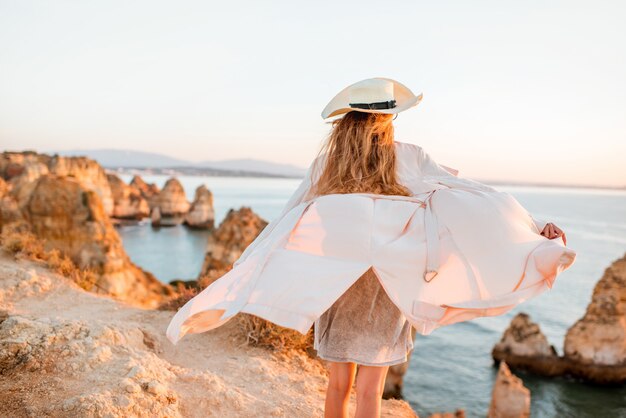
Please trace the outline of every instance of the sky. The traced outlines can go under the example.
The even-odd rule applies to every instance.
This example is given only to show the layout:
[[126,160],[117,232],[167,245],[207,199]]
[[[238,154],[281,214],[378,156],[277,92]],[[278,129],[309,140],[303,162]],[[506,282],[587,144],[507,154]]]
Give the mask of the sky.
[[60,1],[0,0],[0,150],[129,149],[156,152],[191,161],[254,158],[308,167],[331,128],[319,115],[332,96],[351,83],[370,77],[393,77],[424,97],[420,105],[399,114],[395,122],[396,140],[421,145],[437,162],[459,170],[459,176],[489,180],[592,185],[626,186],[626,1],[484,1],[264,1]]

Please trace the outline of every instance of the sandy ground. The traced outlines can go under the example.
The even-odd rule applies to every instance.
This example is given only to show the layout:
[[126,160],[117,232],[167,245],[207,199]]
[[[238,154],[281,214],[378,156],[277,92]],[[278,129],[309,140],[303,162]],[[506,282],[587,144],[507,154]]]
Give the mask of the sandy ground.
[[[165,338],[165,330],[174,312],[141,309],[84,291],[65,278],[52,273],[35,263],[0,254],[0,417],[84,417],[322,417],[327,376],[324,364],[301,353],[276,354],[264,349],[242,345],[234,320],[213,331],[186,337],[175,346]],[[383,417],[416,417],[406,402],[395,400],[383,401]],[[351,414],[355,414],[354,392],[351,399]]]

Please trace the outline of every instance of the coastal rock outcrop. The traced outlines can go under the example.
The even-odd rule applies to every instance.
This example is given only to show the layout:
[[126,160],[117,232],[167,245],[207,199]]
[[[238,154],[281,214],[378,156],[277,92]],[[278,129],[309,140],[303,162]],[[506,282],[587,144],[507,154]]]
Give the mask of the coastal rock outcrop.
[[213,194],[204,184],[196,188],[194,200],[188,212],[185,216],[185,224],[193,228],[206,229],[214,229],[214,222],[215,214],[213,204]]
[[595,285],[590,303],[587,308],[585,315],[570,328],[566,335],[564,345],[564,357],[570,364],[570,368],[575,369],[576,374],[594,381],[619,382],[626,382],[626,254],[620,259],[616,260],[605,271],[601,279]]
[[125,219],[141,219],[150,215],[150,209],[148,203],[137,188],[126,184],[120,177],[115,174],[107,174],[107,179],[111,189],[114,203],[114,207],[112,215],[114,218]]
[[527,370],[544,375],[559,375],[562,371],[562,366],[560,362],[554,346],[550,345],[547,339],[540,329],[539,325],[531,321],[529,315],[522,313],[518,313],[512,320],[509,326],[505,331],[499,342],[495,345],[492,351],[492,356],[497,363],[503,361],[515,369],[522,369]]
[[16,200],[11,194],[12,185],[8,183],[0,177],[0,232],[4,224],[16,221],[21,218],[21,214]]
[[84,157],[63,157],[55,155],[50,159],[49,168],[50,172],[61,177],[67,176],[75,178],[78,181],[88,190],[94,191],[99,197],[102,203],[105,213],[110,216],[113,212],[114,205],[112,193],[106,175],[105,170],[94,160]]
[[174,226],[183,222],[185,216],[189,209],[190,205],[186,197],[183,186],[177,178],[170,178],[165,184],[163,188],[160,192],[156,200],[155,208],[158,207],[160,216],[157,223],[160,226]]
[[512,374],[505,362],[501,362],[499,368],[496,380],[493,387],[491,404],[488,414],[488,418],[526,418],[530,417],[530,390],[524,386],[522,380]]
[[142,196],[148,203],[150,209],[154,208],[157,204],[159,193],[160,191],[157,185],[153,183],[147,184],[139,175],[134,175],[129,185],[139,190]]
[[200,277],[209,276],[212,270],[223,271],[231,268],[233,263],[238,259],[245,249],[260,233],[269,224],[254,212],[250,207],[243,206],[238,210],[230,209],[224,219],[208,238],[207,246],[207,250],[201,271]]
[[88,190],[96,192],[101,199],[106,215],[112,215],[114,206],[112,194],[104,169],[94,160],[84,157],[63,157],[58,155],[50,156],[30,151],[24,152],[3,152],[0,161],[0,176],[13,183],[17,192],[23,186],[33,182],[39,177],[50,173],[63,177],[71,177],[77,180]]
[[94,191],[86,190],[80,182],[70,177],[62,177],[46,175],[23,187],[30,189],[28,196],[21,204],[21,210],[33,234],[44,241],[46,247],[57,249],[71,258],[79,268],[92,270],[98,277],[94,291],[103,292],[118,299],[146,307],[156,307],[168,296],[173,295],[173,289],[168,285],[162,283],[149,273],[142,270],[131,262],[122,245],[121,240],[105,212],[100,198]]

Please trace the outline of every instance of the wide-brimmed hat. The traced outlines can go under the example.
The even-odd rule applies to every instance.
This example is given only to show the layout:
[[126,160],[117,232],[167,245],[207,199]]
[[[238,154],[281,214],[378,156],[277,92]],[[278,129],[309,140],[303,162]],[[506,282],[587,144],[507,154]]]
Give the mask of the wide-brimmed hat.
[[395,114],[417,105],[422,99],[423,94],[416,95],[408,88],[402,84],[392,79],[379,77],[362,80],[347,87],[340,91],[326,106],[321,114],[323,119],[353,111],[372,113]]

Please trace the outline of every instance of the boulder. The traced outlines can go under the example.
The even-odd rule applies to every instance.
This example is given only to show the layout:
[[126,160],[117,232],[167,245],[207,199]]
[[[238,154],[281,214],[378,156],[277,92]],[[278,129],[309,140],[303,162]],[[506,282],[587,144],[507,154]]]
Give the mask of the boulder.
[[204,229],[214,229],[214,220],[215,216],[213,204],[213,194],[204,184],[196,188],[194,201],[185,217],[185,224],[193,228]]
[[141,219],[150,215],[150,209],[148,203],[136,187],[127,185],[120,177],[115,174],[107,174],[107,179],[111,188],[114,204],[112,216],[121,219]]

